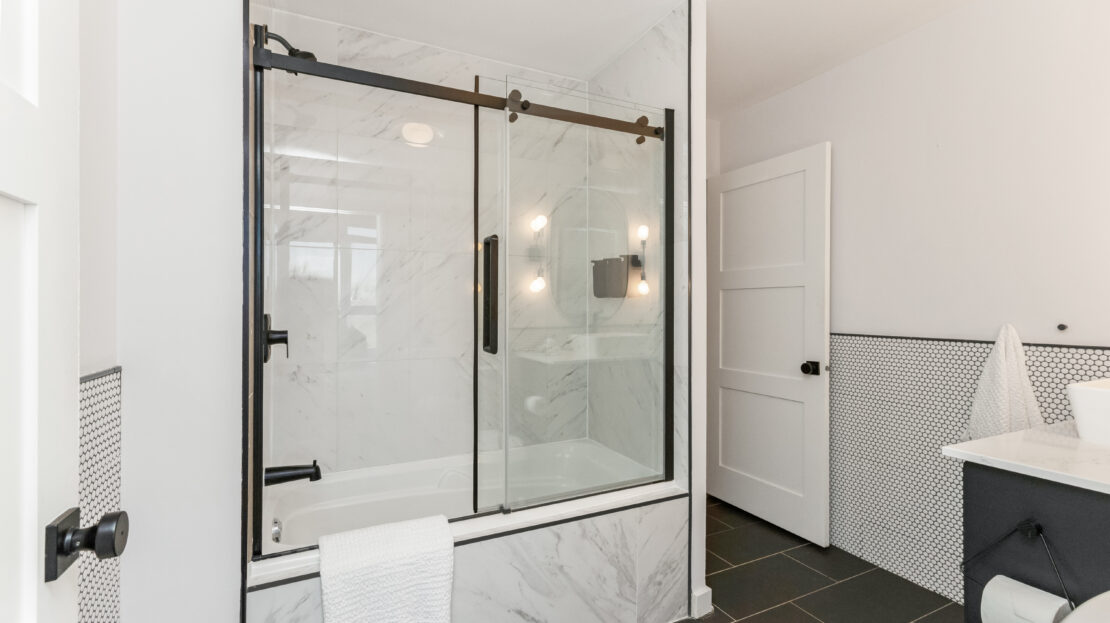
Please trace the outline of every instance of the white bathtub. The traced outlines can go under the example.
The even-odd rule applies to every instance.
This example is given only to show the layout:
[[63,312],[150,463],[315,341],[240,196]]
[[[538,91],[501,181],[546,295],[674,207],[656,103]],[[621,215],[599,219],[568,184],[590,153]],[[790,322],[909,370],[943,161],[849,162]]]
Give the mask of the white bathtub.
[[[472,515],[472,459],[469,454],[452,457],[327,474],[318,482],[300,481],[267,487],[263,509],[264,532],[263,555],[315,545],[320,536],[378,524],[437,514],[454,518]],[[514,505],[526,501],[530,504],[657,480],[658,473],[592,440],[581,439],[514,448],[509,451],[509,502]],[[482,507],[498,508],[504,500],[505,475],[503,454],[498,451],[481,453],[479,457],[479,496]],[[280,543],[273,539],[277,534],[276,526],[280,526]]]

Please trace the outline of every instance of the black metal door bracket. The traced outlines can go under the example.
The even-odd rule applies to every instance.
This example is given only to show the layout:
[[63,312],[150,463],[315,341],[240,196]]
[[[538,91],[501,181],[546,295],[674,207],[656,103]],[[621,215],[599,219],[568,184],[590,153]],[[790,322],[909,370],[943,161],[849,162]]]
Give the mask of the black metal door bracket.
[[289,357],[288,330],[275,330],[271,328],[271,318],[269,314],[263,314],[263,321],[264,350],[263,359],[263,363],[267,363],[270,359],[271,353],[271,347],[275,345],[285,345],[286,357]]
[[93,551],[100,559],[115,558],[122,554],[127,544],[129,529],[129,521],[127,513],[123,511],[106,513],[97,524],[84,528],[80,528],[80,509],[76,507],[69,509],[45,527],[45,582],[51,582],[59,578],[77,559],[81,550]]

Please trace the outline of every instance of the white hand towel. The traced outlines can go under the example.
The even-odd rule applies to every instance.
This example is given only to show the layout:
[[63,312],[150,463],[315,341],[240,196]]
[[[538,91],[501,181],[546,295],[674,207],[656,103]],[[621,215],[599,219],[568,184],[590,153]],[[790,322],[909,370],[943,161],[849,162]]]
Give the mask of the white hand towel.
[[1043,420],[1029,378],[1023,346],[1015,328],[1007,323],[1001,329],[981,375],[974,396],[969,425],[964,435],[965,440],[981,438],[1043,425]]
[[446,518],[442,515],[376,526],[321,537],[319,541],[324,623],[450,623],[450,616],[453,564],[453,541]]

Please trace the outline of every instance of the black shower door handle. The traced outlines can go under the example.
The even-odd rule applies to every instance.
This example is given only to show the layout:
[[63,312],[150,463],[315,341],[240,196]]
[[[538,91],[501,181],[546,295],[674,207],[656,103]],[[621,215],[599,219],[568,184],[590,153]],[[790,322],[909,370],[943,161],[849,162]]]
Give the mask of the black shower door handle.
[[482,300],[483,304],[483,350],[488,353],[496,354],[498,350],[498,304],[499,300],[498,291],[499,278],[498,271],[498,251],[499,239],[497,235],[486,236],[483,242]]

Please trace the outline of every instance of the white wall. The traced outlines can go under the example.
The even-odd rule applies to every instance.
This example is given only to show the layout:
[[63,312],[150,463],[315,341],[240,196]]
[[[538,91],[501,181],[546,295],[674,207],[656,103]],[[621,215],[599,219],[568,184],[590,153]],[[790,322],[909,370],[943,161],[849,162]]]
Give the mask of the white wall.
[[690,113],[690,167],[691,185],[690,208],[691,279],[690,358],[690,419],[691,538],[691,615],[701,617],[712,611],[711,592],[705,582],[705,522],[707,417],[707,344],[706,233],[707,123],[706,116],[707,0],[691,0],[690,71],[691,90]]
[[84,375],[117,365],[116,330],[116,269],[117,217],[116,213],[118,162],[117,137],[117,17],[116,0],[100,0],[95,3],[85,2],[80,4],[80,63],[81,113],[80,136],[80,239],[81,277],[80,308],[80,371]]
[[[728,170],[826,140],[832,141],[832,331],[895,335],[993,339],[1001,322],[1013,322],[1027,342],[1110,345],[1110,287],[1105,256],[1110,229],[1106,170],[1110,170],[1110,36],[1110,4],[1102,1],[980,0],[771,99],[721,118],[721,170]],[[1062,334],[1054,328],[1062,321],[1072,327]]]
[[122,506],[130,513],[133,531],[122,563],[122,620],[129,623],[226,622],[238,620],[241,549],[241,348],[243,160],[242,131],[243,73],[242,4],[223,0],[199,0],[186,6],[139,0],[118,0],[119,105],[118,272],[119,360],[124,369]]

